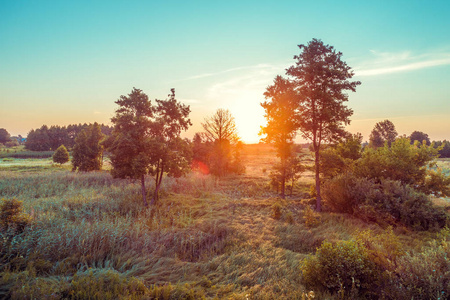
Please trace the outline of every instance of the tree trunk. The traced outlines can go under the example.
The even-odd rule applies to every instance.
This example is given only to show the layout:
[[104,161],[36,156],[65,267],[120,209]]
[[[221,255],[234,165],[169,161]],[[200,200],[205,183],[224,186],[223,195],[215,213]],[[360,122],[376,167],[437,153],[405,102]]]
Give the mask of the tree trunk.
[[162,180],[163,173],[164,171],[163,164],[161,164],[159,168],[157,170],[155,182],[155,189],[153,197],[151,203],[151,205],[155,205],[157,202],[159,198],[159,191]]
[[141,177],[141,189],[144,205],[144,206],[148,206],[148,204],[146,200],[146,196],[145,181],[145,176],[144,173]]
[[315,174],[316,194],[316,211],[319,212],[321,211],[321,203],[320,184],[320,166],[319,153],[319,149],[316,149],[315,152]]

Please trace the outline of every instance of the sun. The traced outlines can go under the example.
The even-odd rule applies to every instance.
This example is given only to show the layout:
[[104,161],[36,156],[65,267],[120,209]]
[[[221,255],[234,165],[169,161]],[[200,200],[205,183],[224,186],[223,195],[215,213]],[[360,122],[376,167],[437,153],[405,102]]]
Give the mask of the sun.
[[235,119],[236,129],[237,127],[238,134],[243,142],[247,144],[258,143],[261,137],[258,135],[261,126],[265,124],[264,109],[260,106],[250,102],[244,102],[231,109],[230,110]]

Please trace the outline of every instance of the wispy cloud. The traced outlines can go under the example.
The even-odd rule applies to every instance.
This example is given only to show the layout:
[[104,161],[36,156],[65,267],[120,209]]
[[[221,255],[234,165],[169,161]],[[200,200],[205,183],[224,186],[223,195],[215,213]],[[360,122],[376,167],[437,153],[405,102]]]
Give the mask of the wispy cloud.
[[428,68],[447,65],[450,65],[450,52],[441,52],[427,53],[419,55],[413,55],[410,51],[406,51],[394,53],[386,52],[380,52],[372,50],[371,52],[372,56],[370,59],[362,63],[357,67],[354,68],[356,76],[373,76],[393,73],[413,71]]
[[205,73],[192,76],[179,80],[177,81],[184,81],[200,79],[204,78],[209,77],[217,76],[229,73],[241,71],[250,71],[254,70],[259,71],[257,70],[272,69],[276,69],[280,67],[268,64],[258,64],[256,65],[248,66],[236,67],[216,72],[209,73]]

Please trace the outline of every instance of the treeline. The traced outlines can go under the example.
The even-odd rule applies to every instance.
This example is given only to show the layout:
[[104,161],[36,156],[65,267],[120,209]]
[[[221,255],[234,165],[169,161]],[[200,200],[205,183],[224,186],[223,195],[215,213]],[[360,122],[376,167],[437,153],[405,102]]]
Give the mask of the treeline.
[[[49,127],[46,125],[41,126],[41,128],[36,129],[32,129],[28,134],[25,144],[25,148],[32,151],[46,151],[55,150],[62,145],[63,145],[69,149],[72,149],[75,144],[75,140],[79,133],[90,126],[85,123],[83,124],[73,124],[66,126],[53,126]],[[110,135],[114,127],[102,124],[100,126],[101,132],[105,135]]]

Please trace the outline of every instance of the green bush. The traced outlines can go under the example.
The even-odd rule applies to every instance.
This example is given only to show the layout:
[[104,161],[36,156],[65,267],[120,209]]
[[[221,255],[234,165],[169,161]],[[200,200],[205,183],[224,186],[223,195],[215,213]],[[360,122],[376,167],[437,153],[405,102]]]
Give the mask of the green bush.
[[417,230],[427,230],[439,228],[443,228],[448,223],[448,216],[443,208],[434,206],[431,201],[425,194],[418,192],[409,186],[398,181],[388,180],[381,180],[380,184],[367,179],[357,177],[351,174],[342,174],[324,183],[323,190],[323,198],[325,199],[326,205],[334,211],[352,214],[362,219],[383,224],[402,224]]
[[436,243],[421,253],[410,253],[398,259],[395,271],[395,278],[391,288],[390,294],[398,299],[450,299],[450,265],[449,261],[450,253],[450,244],[446,241],[442,241],[441,244]]
[[361,296],[367,296],[372,293],[376,288],[379,277],[379,271],[376,265],[369,259],[369,255],[367,250],[360,242],[352,241],[344,241],[334,244],[325,241],[317,250],[315,255],[310,255],[303,261],[301,269],[302,271],[302,281],[307,289],[319,291],[327,291],[331,293],[338,293],[347,297],[360,295]]
[[15,199],[1,199],[0,206],[0,225],[1,229],[5,231],[11,229],[20,234],[30,222],[30,217],[22,212],[22,202]]

